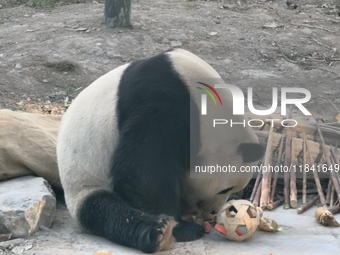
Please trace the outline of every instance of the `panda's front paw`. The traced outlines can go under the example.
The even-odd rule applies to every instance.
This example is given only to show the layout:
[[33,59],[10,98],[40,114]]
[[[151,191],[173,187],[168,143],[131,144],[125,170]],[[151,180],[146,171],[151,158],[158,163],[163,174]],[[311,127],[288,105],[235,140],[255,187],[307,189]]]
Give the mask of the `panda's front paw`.
[[192,222],[180,221],[178,225],[173,229],[173,234],[177,242],[184,242],[196,240],[200,238],[205,234],[205,230],[204,227],[194,222]]
[[173,218],[165,217],[161,217],[159,220],[159,225],[157,229],[158,234],[157,241],[157,251],[162,251],[171,249],[174,247],[175,239],[172,233],[173,229],[177,224],[177,223]]

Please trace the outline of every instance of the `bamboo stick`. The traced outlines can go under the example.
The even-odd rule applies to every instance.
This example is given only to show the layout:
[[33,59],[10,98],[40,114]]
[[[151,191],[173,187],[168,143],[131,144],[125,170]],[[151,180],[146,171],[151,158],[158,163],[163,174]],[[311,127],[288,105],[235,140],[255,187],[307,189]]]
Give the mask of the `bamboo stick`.
[[276,208],[281,205],[284,200],[282,198],[280,199],[275,201],[268,204],[267,207],[268,210],[272,210]]
[[266,167],[266,171],[263,171],[262,184],[261,188],[260,206],[262,209],[266,208],[266,207],[269,202],[270,189],[271,177],[271,172],[269,171],[269,167],[271,163],[272,146],[273,134],[273,126],[271,126],[269,132],[264,161],[263,165]]
[[[272,185],[271,191],[270,200],[269,199],[270,204],[274,202],[275,195],[277,183],[279,172],[275,172]],[[277,166],[281,164],[283,148],[284,135],[281,139],[279,147],[278,156],[275,165]],[[267,209],[269,209],[267,205]]]
[[[297,208],[297,195],[296,178],[296,172],[292,169],[291,168],[290,175],[290,207],[293,208]],[[294,139],[292,139],[291,144],[291,154],[289,155],[293,155],[294,145]],[[296,163],[294,157],[291,157],[291,165],[296,165]]]
[[[317,189],[321,204],[325,207],[326,207],[326,202],[322,188],[318,174],[319,173],[315,170],[314,169],[313,174],[314,180],[317,187]],[[306,145],[306,155],[310,163],[311,162],[313,166],[314,165],[315,159],[311,156],[308,144],[306,137],[304,137],[304,141]],[[303,169],[304,171],[306,170],[304,169]]]
[[[284,173],[284,209],[290,209],[290,205],[289,200],[290,200],[289,196],[290,174],[288,171]],[[290,157],[291,149],[290,150],[291,144],[291,134],[290,129],[289,127],[286,134],[285,153],[285,157],[284,164],[289,168],[290,161]]]
[[340,205],[338,202],[338,204],[327,209],[333,214],[335,214],[339,212],[340,210]]
[[319,195],[316,196],[310,201],[301,207],[300,206],[297,210],[297,213],[300,214],[304,212],[313,206],[319,199]]
[[[317,128],[321,142],[322,147],[324,156],[325,156],[326,161],[328,166],[332,165],[331,159],[330,158],[329,151],[327,151],[324,140],[322,133],[318,124],[317,123]],[[336,191],[338,200],[340,201],[340,186],[337,178],[333,170],[332,172],[331,170],[330,174],[332,181],[334,187]]]
[[[310,153],[314,158],[318,158],[317,157],[321,152],[320,143],[310,139],[306,134],[306,136],[308,142]],[[296,137],[294,137],[295,146],[294,155],[292,155],[292,157],[296,157],[296,159],[303,149],[303,143],[302,134],[300,139],[300,136]],[[268,139],[268,131],[255,131],[256,135],[258,136],[260,141],[265,143]],[[273,147],[278,147],[283,134],[275,132],[273,135]],[[340,159],[340,150],[338,150],[337,153],[337,157],[339,157]],[[327,148],[329,148],[329,145],[326,145]],[[335,135],[333,138],[334,141],[334,137],[337,137]],[[292,133],[291,136],[293,136]]]
[[307,140],[306,139],[306,135],[307,134],[303,133],[303,165],[302,169],[303,171],[303,175],[302,192],[302,203],[303,205],[306,204],[307,190],[307,173],[304,168],[307,162],[306,159],[307,155],[306,144]]
[[252,192],[249,200],[251,201],[249,202],[253,202],[255,197],[255,195],[260,183],[262,175],[262,169],[261,167],[260,171],[257,176],[256,179],[253,189],[253,191]]
[[330,145],[331,156],[331,160],[333,164],[333,168],[332,173],[333,171],[335,175],[337,180],[338,180],[339,185],[340,183],[339,169],[337,170],[336,171],[336,167],[340,167],[340,163],[336,155],[336,153],[333,147],[331,146]]
[[258,207],[260,203],[261,189],[262,184],[262,180],[260,180],[260,182],[255,194],[253,202],[253,205],[256,207]]
[[329,206],[332,207],[334,206],[334,192],[335,194],[334,186],[332,186],[331,190],[330,201]]
[[[323,124],[319,125],[324,135],[324,138],[327,144],[331,144],[335,145],[334,137],[338,136],[339,138],[340,134],[340,124],[338,123],[326,123],[328,124]],[[299,134],[306,133],[307,139],[310,140],[317,142],[320,142],[320,139],[317,137],[315,137],[315,133],[317,130],[315,126],[305,122],[302,120],[300,124],[295,127],[294,126],[293,134]],[[273,121],[274,128],[278,129],[282,128],[281,123],[280,121],[275,121],[274,123]],[[261,126],[261,122],[259,116],[256,116],[256,119],[259,119],[258,121],[252,121],[252,123],[255,127],[255,125]],[[277,119],[282,117],[281,116],[273,116],[273,119]],[[261,128],[253,128],[257,131],[260,129],[262,130],[262,126]],[[269,117],[265,117],[265,118],[261,120],[264,121]],[[267,134],[268,130],[269,129],[264,129]]]
[[331,177],[329,177],[329,179],[328,183],[326,197],[325,202],[328,206],[330,204],[331,194],[333,188],[334,188],[333,186]]

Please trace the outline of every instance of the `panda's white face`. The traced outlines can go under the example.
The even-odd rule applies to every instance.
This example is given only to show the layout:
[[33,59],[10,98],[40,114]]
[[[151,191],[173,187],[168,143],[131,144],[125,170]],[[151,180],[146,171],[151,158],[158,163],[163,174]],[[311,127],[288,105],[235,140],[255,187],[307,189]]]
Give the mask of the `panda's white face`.
[[[213,212],[218,212],[225,203],[231,194],[239,191],[243,189],[248,183],[252,177],[252,173],[228,173],[226,176],[226,173],[221,174],[221,178],[191,178],[189,172],[182,181],[181,186],[181,194],[183,202],[185,205],[184,209],[183,214],[187,214],[198,213],[207,215]],[[255,164],[249,163],[243,163],[238,165],[240,166],[254,165]],[[236,167],[235,161],[233,161],[235,165]]]

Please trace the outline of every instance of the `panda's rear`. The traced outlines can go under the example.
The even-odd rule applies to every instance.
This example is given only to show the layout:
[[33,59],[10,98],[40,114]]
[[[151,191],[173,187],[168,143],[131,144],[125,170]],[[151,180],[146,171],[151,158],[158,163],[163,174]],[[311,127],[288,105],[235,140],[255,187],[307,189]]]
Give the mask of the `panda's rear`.
[[[188,194],[184,192],[194,192],[198,184],[188,178],[190,163],[190,114],[199,114],[199,107],[193,99],[190,82],[194,76],[201,75],[208,78],[220,78],[216,71],[202,60],[189,52],[177,49],[143,60],[121,66],[101,77],[79,94],[65,114],[60,127],[57,150],[59,169],[68,209],[81,226],[97,235],[103,236],[112,241],[148,252],[163,250],[173,247],[174,241],[190,241],[200,238],[204,233],[203,227],[195,223],[181,220],[182,210],[180,201],[184,196],[188,204],[196,204],[194,200],[206,195],[201,189],[199,194]],[[234,184],[227,181],[223,182],[210,181],[206,191],[214,193],[205,197],[214,199],[223,205],[230,193],[236,191],[232,189],[218,197],[214,195]],[[238,135],[240,140],[234,150],[242,143],[257,143],[257,139],[250,129],[244,129],[244,135]],[[232,159],[242,163],[242,153]],[[239,184],[241,189],[249,180],[251,175]],[[197,143],[197,153],[201,152],[200,143]],[[200,140],[202,134],[198,132],[195,137]],[[244,142],[241,137],[249,137]],[[259,153],[256,160],[263,155]]]

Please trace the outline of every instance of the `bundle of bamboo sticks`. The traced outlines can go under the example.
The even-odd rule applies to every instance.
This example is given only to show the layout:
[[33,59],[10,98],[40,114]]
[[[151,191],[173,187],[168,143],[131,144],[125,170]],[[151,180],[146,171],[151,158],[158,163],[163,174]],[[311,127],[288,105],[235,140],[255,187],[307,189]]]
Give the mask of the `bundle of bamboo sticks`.
[[[271,210],[284,203],[284,209],[297,208],[297,212],[301,213],[311,207],[319,201],[325,207],[329,206],[332,213],[339,211],[340,191],[340,150],[337,149],[337,142],[340,142],[340,123],[324,124],[318,124],[315,120],[312,124],[302,119],[296,127],[292,128],[283,128],[277,124],[269,123],[255,131],[262,142],[266,143],[266,152],[261,165],[262,171],[258,174],[249,200],[263,209]],[[307,186],[313,179],[316,189],[315,196],[307,203]],[[302,206],[298,208],[298,203],[297,180],[302,192]],[[279,178],[283,177],[283,195],[277,187]],[[279,171],[267,171],[271,167],[276,166]]]

